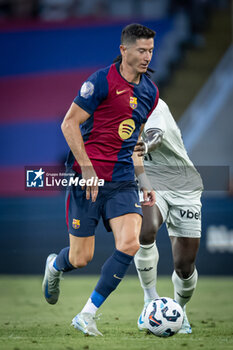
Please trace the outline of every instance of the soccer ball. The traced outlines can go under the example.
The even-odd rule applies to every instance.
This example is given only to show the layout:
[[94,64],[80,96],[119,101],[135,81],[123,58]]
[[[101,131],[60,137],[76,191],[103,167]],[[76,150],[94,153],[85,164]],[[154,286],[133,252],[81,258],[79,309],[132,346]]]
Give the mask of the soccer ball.
[[181,306],[174,300],[170,298],[166,297],[160,297],[162,298],[155,299],[149,303],[146,309],[144,320],[146,328],[152,333],[157,336],[164,337],[168,337],[173,335],[178,332],[182,325],[184,315]]

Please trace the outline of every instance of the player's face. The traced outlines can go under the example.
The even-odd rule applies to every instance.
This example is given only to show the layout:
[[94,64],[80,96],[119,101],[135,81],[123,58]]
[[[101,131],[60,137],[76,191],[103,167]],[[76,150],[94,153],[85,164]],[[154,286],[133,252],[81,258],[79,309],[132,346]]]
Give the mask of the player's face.
[[137,39],[135,43],[128,46],[123,46],[123,55],[126,62],[128,66],[130,66],[132,70],[136,73],[140,73],[141,74],[146,72],[149,64],[152,58],[153,51],[154,47],[154,39],[152,38],[150,39]]

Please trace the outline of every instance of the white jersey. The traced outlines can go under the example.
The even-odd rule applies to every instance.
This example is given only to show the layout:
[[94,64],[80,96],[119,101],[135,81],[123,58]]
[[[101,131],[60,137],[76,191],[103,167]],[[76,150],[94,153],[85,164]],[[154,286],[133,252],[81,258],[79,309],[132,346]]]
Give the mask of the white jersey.
[[175,193],[178,191],[182,193],[185,192],[201,191],[203,188],[202,181],[200,176],[189,157],[184,146],[180,130],[177,125],[167,105],[163,100],[159,99],[158,104],[146,123],[144,129],[144,133],[151,129],[160,129],[163,133],[163,137],[161,145],[155,150],[146,155],[144,163],[146,173],[149,177],[154,189],[158,191],[171,191]]

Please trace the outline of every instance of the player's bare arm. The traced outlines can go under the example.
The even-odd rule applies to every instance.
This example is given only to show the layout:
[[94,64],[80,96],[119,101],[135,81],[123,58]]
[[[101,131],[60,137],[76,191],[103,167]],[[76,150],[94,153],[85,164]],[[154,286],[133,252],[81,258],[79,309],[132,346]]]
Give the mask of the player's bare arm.
[[150,152],[155,150],[156,149],[161,145],[163,137],[163,133],[162,130],[158,129],[150,129],[146,131],[144,138],[139,140],[136,145],[134,151],[137,152],[138,156],[141,157]]
[[[134,151],[132,157],[134,164],[135,169],[135,173],[138,179],[139,183],[140,190],[142,190],[143,194],[144,202],[142,202],[142,205],[150,206],[154,205],[156,200],[155,195],[155,193],[145,173],[145,171],[142,157],[139,157],[137,152]],[[139,138],[140,140],[141,136],[144,125],[142,125],[140,135],[139,134]]]
[[[82,172],[82,176],[86,181],[92,177],[97,178],[97,176],[92,164],[86,152],[85,147],[80,129],[80,125],[88,119],[90,115],[76,104],[72,103],[70,108],[67,113],[62,123],[61,128],[65,138],[75,158],[79,164],[81,168]],[[86,198],[89,200],[91,196],[93,203],[96,199],[98,194],[98,186],[86,186]]]

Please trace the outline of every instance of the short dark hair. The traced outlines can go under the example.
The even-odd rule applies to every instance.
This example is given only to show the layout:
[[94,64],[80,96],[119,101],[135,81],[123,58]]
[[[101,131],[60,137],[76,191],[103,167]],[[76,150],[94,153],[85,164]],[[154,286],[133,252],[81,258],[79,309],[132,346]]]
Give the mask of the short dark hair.
[[129,25],[128,25],[124,28],[123,29],[121,35],[121,44],[124,45],[132,43],[135,43],[137,39],[147,39],[154,38],[156,32],[151,29],[147,28],[147,27],[140,24],[134,23]]

